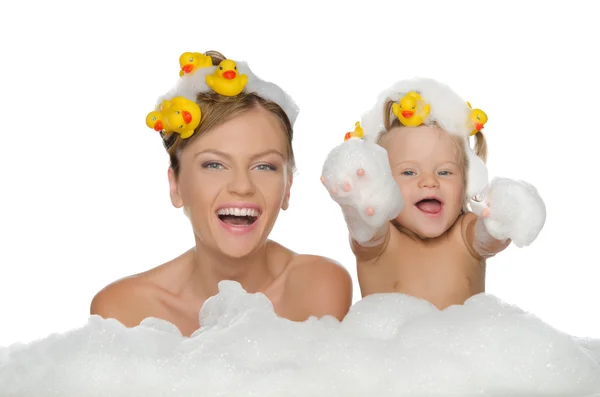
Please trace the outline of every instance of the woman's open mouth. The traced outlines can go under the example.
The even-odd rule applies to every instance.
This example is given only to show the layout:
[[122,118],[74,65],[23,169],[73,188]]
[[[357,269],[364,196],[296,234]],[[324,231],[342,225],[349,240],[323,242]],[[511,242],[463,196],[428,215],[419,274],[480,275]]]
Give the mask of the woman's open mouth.
[[217,216],[222,222],[231,226],[238,227],[250,226],[254,224],[260,216],[261,214],[259,210],[255,208],[242,208],[233,207],[229,208],[220,208],[217,212]]
[[415,203],[415,206],[421,211],[427,214],[431,215],[435,215],[439,214],[442,210],[443,204],[439,199],[432,197],[430,198],[426,198],[419,201]]

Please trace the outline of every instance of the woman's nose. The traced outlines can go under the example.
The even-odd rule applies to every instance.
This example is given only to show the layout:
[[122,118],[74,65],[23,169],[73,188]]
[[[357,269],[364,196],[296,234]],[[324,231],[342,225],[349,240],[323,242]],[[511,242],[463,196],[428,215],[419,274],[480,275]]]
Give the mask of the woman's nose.
[[231,180],[229,184],[229,191],[230,193],[243,196],[252,194],[255,190],[255,186],[248,172],[244,171],[234,171]]

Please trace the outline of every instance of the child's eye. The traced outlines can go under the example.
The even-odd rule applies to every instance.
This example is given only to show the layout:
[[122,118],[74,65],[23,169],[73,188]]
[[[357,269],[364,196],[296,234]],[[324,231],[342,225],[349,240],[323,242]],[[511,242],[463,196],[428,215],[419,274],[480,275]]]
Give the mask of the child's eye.
[[204,169],[205,168],[214,169],[218,169],[223,167],[222,164],[221,164],[217,162],[207,162],[202,165]]
[[440,171],[438,174],[442,176],[447,176],[453,174],[449,171]]
[[265,171],[275,171],[276,169],[276,167],[270,164],[261,164],[256,167],[258,170]]
[[406,170],[408,171],[404,171],[400,174],[407,176],[411,176],[415,175],[414,171]]

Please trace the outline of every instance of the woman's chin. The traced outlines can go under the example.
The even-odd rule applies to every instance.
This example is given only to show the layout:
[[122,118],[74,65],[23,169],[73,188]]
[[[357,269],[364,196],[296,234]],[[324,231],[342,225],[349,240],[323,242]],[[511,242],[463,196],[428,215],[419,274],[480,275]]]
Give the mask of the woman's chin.
[[215,239],[216,245],[223,255],[232,258],[241,258],[250,255],[264,245],[268,237],[261,217],[251,225],[235,225],[224,222],[217,218],[216,225],[216,229],[213,234]]

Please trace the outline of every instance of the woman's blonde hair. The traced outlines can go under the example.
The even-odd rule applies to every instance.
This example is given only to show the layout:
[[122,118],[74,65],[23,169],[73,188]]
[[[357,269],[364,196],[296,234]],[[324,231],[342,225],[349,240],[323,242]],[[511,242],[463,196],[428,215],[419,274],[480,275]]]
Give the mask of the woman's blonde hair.
[[[182,139],[178,133],[161,134],[164,146],[170,156],[170,166],[177,177],[180,169],[179,155],[190,143],[200,136],[233,118],[252,109],[261,108],[271,112],[280,121],[286,140],[288,160],[293,172],[295,168],[295,160],[292,146],[293,134],[293,129],[285,111],[274,102],[264,99],[256,94],[243,92],[236,96],[231,97],[223,96],[214,92],[202,92],[197,94],[196,101],[202,110],[202,120],[190,138]],[[204,54],[211,57],[213,65],[217,65],[227,57],[216,51],[208,51]]]

